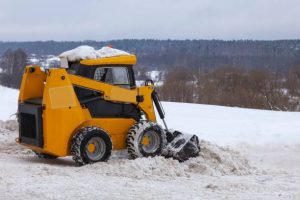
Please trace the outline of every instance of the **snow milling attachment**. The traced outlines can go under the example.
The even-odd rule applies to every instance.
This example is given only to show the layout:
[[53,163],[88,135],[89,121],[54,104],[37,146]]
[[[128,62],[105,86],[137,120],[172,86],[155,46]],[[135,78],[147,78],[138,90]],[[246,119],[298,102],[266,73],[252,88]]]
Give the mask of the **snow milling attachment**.
[[182,132],[171,130],[167,131],[166,132],[167,138],[167,142],[168,142],[162,154],[163,156],[168,157],[173,157],[173,158],[178,160],[181,162],[185,161],[192,157],[197,157],[199,154],[201,149],[200,148],[199,140],[197,136],[196,135],[184,134]]
[[189,158],[198,156],[200,151],[200,147],[198,137],[195,135],[184,134],[178,131],[168,131],[164,130],[156,123],[148,121],[142,121],[135,124],[131,128],[128,133],[126,142],[129,155],[129,157],[133,159],[137,158],[146,157],[163,156],[169,158],[171,157],[181,162],[188,160]]

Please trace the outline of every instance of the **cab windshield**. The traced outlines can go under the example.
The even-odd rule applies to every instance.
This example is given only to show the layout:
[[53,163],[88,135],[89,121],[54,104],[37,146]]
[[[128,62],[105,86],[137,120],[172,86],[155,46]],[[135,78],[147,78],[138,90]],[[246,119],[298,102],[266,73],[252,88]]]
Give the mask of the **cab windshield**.
[[68,68],[68,73],[88,78],[114,85],[117,85],[121,87],[128,88],[134,88],[135,86],[135,81],[132,66],[128,65],[114,65],[100,66],[102,65],[96,66],[86,66],[79,63],[74,63]]

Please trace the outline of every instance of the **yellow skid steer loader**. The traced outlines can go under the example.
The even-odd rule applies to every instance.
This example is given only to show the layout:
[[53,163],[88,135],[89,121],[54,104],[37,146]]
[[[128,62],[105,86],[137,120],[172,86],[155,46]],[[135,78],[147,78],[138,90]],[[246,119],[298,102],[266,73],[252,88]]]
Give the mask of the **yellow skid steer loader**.
[[133,66],[137,62],[134,54],[123,55],[90,59],[82,59],[72,62],[65,59],[61,68],[43,69],[39,66],[26,66],[21,85],[18,103],[19,136],[15,141],[33,150],[39,157],[48,158],[62,157],[71,155],[78,165],[82,165],[107,160],[111,154],[112,149],[116,150],[127,149],[130,158],[134,158],[160,155],[177,159],[183,161],[191,157],[197,156],[200,150],[198,138],[194,135],[185,135],[177,131],[169,131],[165,123],[165,129],[158,125],[154,107],[155,106],[161,119],[164,121],[165,115],[154,87],[153,81],[149,80],[141,87],[136,87]]

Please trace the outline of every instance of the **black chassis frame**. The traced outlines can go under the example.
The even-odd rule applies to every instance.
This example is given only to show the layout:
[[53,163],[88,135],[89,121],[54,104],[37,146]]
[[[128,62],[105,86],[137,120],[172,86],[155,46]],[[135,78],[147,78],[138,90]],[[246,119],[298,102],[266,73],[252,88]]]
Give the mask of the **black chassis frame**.
[[[40,147],[43,147],[43,134],[42,115],[42,109],[43,111],[42,105],[37,105],[25,103],[20,103],[18,106],[19,127],[19,138],[21,143],[28,144]],[[23,126],[32,126],[32,124],[25,124],[26,120],[22,114],[28,114],[34,116],[35,120],[35,127],[31,127],[31,129],[35,129],[35,137],[28,137],[25,135],[29,134],[24,132],[29,129],[28,128]]]

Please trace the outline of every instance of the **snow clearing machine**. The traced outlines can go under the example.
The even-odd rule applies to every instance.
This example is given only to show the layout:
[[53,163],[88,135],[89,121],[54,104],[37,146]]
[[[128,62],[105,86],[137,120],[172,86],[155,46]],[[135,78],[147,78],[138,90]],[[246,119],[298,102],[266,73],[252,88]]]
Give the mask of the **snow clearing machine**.
[[[130,158],[135,158],[153,156],[160,156],[171,157],[183,161],[198,155],[200,150],[199,141],[196,135],[187,135],[177,131],[169,130],[164,120],[165,115],[152,80],[146,80],[144,86],[136,87],[133,66],[136,62],[136,56],[110,47],[105,47],[97,51],[90,47],[83,46],[61,54],[61,67],[45,69],[36,65],[27,66],[23,74],[18,103],[19,136],[15,141],[33,150],[39,157],[52,159],[59,157],[72,156],[74,161],[79,165],[108,160],[112,150],[118,150],[127,149]],[[157,118],[154,105],[158,114],[164,123],[165,129],[157,123]]]

